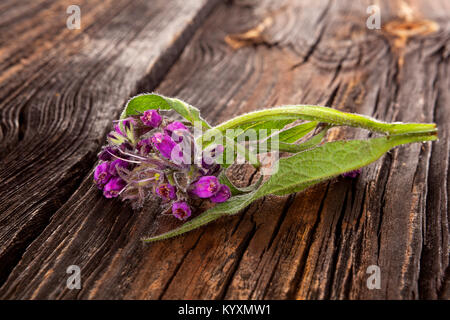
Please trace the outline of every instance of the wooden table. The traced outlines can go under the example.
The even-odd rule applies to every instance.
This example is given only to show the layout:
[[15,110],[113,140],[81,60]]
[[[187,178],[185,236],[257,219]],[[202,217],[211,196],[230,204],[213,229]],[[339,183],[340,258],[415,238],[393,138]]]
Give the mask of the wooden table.
[[[251,0],[222,2],[217,0],[76,1],[81,10],[81,29],[68,29],[66,8],[75,1],[25,1],[7,0],[0,3],[0,297],[4,299],[427,299],[450,298],[449,236],[450,2],[446,0],[397,1]],[[399,147],[365,169],[357,180],[339,178],[288,197],[265,197],[234,217],[224,218],[178,238],[146,245],[139,240],[169,219],[160,217],[157,203],[135,213],[121,201],[104,199],[91,181],[96,155],[129,96],[152,91],[178,97],[201,109],[203,116],[214,124],[244,112],[282,104],[321,104],[390,121],[436,122],[440,130],[438,142]],[[80,266],[82,289],[67,289],[68,266]],[[372,3],[380,6],[381,30],[369,29],[366,25]],[[381,289],[367,288],[371,264],[380,268]],[[367,131],[340,130],[332,138],[367,138]],[[248,184],[251,173],[244,169],[235,175]]]

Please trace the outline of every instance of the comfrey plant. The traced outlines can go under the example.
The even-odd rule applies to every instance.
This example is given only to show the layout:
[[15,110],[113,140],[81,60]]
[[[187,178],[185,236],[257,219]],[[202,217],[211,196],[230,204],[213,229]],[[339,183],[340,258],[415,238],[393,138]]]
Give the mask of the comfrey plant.
[[160,113],[165,112],[154,109],[149,109],[137,115],[132,115],[116,122],[113,131],[108,134],[109,145],[103,148],[98,157],[101,162],[94,171],[94,181],[101,190],[106,198],[120,197],[124,200],[130,200],[134,208],[142,207],[147,199],[161,198],[163,212],[170,211],[173,216],[181,220],[185,220],[191,216],[190,200],[194,198],[207,199],[213,203],[219,203],[224,202],[230,198],[231,192],[228,186],[219,182],[218,176],[221,172],[221,166],[215,163],[215,158],[223,152],[223,145],[218,145],[204,151],[197,146],[189,125],[179,121],[172,120]]
[[[432,141],[437,139],[437,130],[435,124],[404,123],[385,123],[362,115],[346,113],[327,107],[303,105],[285,106],[257,111],[239,116],[213,127],[200,117],[199,110],[178,99],[166,97],[156,94],[143,94],[129,100],[119,120],[115,122],[113,131],[108,134],[108,143],[98,155],[100,162],[94,171],[94,181],[107,198],[119,197],[123,200],[129,200],[135,208],[144,206],[146,202],[161,199],[161,213],[173,215],[177,219],[188,220],[175,230],[143,240],[148,241],[161,240],[185,233],[226,215],[236,214],[257,199],[270,194],[281,196],[301,191],[320,182],[337,176],[356,177],[361,168],[378,159],[392,148],[406,143]],[[228,166],[243,158],[260,170],[261,176],[258,182],[246,188],[237,188],[226,175]],[[381,135],[365,140],[324,141],[327,131],[334,126],[344,126],[359,127]],[[190,218],[197,198],[210,203],[211,207],[194,218]],[[271,158],[270,170],[261,165],[262,155],[276,154],[280,152],[285,156]],[[173,116],[182,117],[180,121]]]

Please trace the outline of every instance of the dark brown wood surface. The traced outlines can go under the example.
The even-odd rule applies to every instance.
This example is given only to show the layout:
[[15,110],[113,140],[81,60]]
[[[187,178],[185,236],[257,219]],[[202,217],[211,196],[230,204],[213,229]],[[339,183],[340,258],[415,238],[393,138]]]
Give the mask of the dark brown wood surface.
[[[393,1],[257,0],[224,2],[211,0],[181,1],[80,1],[82,29],[66,29],[66,9],[73,1],[2,1],[0,12],[0,299],[429,299],[450,299],[449,230],[450,10],[449,1]],[[171,96],[176,96],[200,108],[204,117],[214,124],[241,113],[281,104],[321,104],[390,121],[437,122],[440,141],[399,147],[365,169],[357,180],[335,179],[289,197],[265,197],[234,217],[224,218],[175,239],[144,245],[139,239],[168,227],[168,217],[160,217],[157,203],[134,213],[125,202],[104,199],[92,183],[92,169],[113,119],[117,118],[126,100],[136,93],[154,91]],[[367,7],[375,2],[381,7],[382,30],[367,29]],[[77,265],[81,268],[82,289],[67,289],[67,266]],[[381,267],[381,288],[369,290],[366,284],[370,264]],[[331,138],[365,138],[368,132],[342,129],[334,131]],[[248,184],[254,172],[244,167],[233,174],[243,184]]]

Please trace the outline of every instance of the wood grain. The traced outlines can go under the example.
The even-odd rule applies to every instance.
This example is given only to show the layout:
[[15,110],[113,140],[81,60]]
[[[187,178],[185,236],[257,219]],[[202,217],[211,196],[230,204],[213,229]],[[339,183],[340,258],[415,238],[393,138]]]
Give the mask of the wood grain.
[[[82,14],[82,30],[74,31],[66,28],[66,8],[73,2],[63,1],[47,3],[43,1],[25,9],[21,6],[12,5],[7,9],[10,15],[1,20],[2,35],[0,105],[1,117],[0,218],[0,282],[4,281],[27,247],[46,226],[55,212],[72,194],[86,175],[90,173],[92,165],[112,120],[118,117],[124,102],[137,91],[141,81],[145,81],[150,91],[177,57],[200,22],[214,5],[214,1],[204,0],[187,5],[182,1],[154,1],[150,4],[145,1],[93,1],[79,3]],[[17,34],[17,41],[9,41]]]
[[[450,44],[449,5],[447,1],[380,1],[382,30],[369,30],[366,25],[368,1],[252,1],[221,2],[201,25],[174,65],[166,72],[213,3],[205,2],[174,14],[171,4],[157,1],[157,6],[122,2],[123,8],[114,3],[115,16],[108,8],[93,4],[92,25],[75,36],[51,19],[38,31],[33,28],[42,18],[45,2],[10,9],[15,19],[0,21],[0,27],[19,32],[21,41],[7,42],[7,37],[1,38],[0,65],[1,152],[0,183],[0,298],[123,299],[450,299],[449,236],[449,101]],[[104,199],[92,184],[91,168],[111,122],[131,93],[153,90],[158,83],[156,91],[181,98],[202,109],[202,114],[214,124],[244,112],[275,105],[303,103],[327,105],[389,121],[437,122],[440,132],[440,141],[398,148],[365,169],[357,180],[339,178],[288,197],[265,197],[234,217],[225,218],[178,238],[146,245],[138,239],[171,226],[167,217],[160,217],[157,203],[137,213],[118,201]],[[66,284],[68,265],[79,265],[82,277],[82,290],[68,290]],[[377,264],[381,271],[381,290],[368,290],[366,268]],[[332,139],[368,137],[366,131],[333,130]],[[242,167],[233,174],[244,184],[249,183],[255,172]],[[19,52],[31,60],[23,66],[23,58],[9,58]]]

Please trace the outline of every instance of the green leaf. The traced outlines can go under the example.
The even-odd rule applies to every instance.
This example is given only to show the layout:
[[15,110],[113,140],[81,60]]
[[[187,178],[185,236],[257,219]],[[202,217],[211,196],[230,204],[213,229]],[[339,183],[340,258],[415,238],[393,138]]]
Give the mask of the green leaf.
[[307,151],[299,153],[289,157],[280,159],[279,164],[278,171],[270,177],[256,193],[255,198],[261,197],[268,194],[284,195],[300,191],[312,185],[350,171],[358,169],[367,165],[375,161],[392,148],[401,144],[426,141],[431,140],[436,140],[436,136],[428,134],[407,134],[382,137],[365,140],[355,140],[331,142]]
[[313,121],[311,122],[303,123],[280,131],[277,135],[278,135],[278,139],[280,142],[289,143],[293,143],[297,141],[312,131],[317,127],[318,123],[319,122]]
[[200,123],[203,129],[210,129],[211,127],[205,120],[200,117],[200,113],[198,109],[178,99],[166,97],[158,94],[141,94],[130,99],[127,103],[121,115],[120,119],[126,118],[132,115],[137,115],[149,109],[174,110],[185,119],[193,124],[196,122]]
[[302,143],[298,144],[293,144],[281,142],[279,144],[279,151],[281,152],[298,153],[315,147],[321,143],[325,135],[326,135],[327,129],[324,129],[319,133],[312,137],[308,140]]
[[[316,146],[321,143],[328,130],[331,126],[324,127],[321,131],[302,143],[289,143],[286,141],[296,141],[301,138],[314,129],[317,123],[313,122],[310,122],[305,124],[299,125],[300,128],[293,127],[288,129],[289,131],[287,135],[275,135],[269,138],[266,143],[259,145],[258,152],[259,153],[269,152],[272,148],[272,139],[281,139],[274,145],[278,147],[278,151],[283,152],[296,153],[310,149]],[[313,128],[311,124],[315,125]],[[294,129],[291,132],[290,129]]]
[[171,107],[167,100],[162,96],[157,94],[141,94],[131,98],[127,103],[120,117],[120,119],[126,118],[132,115],[137,115],[147,110],[154,109],[170,110]]
[[189,121],[193,124],[198,121],[202,126],[203,129],[210,129],[211,127],[200,115],[200,111],[196,108],[192,106],[181,100],[174,98],[170,98],[164,97],[169,104],[170,104],[171,108],[177,112],[184,118]]
[[358,169],[375,161],[392,148],[402,144],[417,142],[436,140],[437,138],[435,133],[408,134],[389,136],[364,140],[355,140],[331,142],[307,151],[299,153],[287,158],[280,159],[278,171],[273,175],[258,189],[249,193],[232,197],[227,201],[217,205],[179,227],[163,234],[143,240],[149,242],[166,239],[189,231],[204,225],[225,215],[232,215],[243,209],[256,200],[268,194],[283,195],[301,191],[315,184],[346,172]]
[[220,183],[227,185],[230,189],[232,196],[248,193],[253,191],[257,189],[261,185],[263,178],[262,174],[257,182],[247,187],[240,188],[234,185],[229,179],[227,175],[225,170],[219,175],[219,179]]

